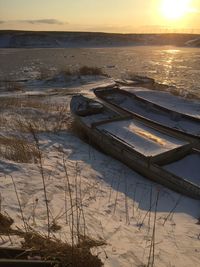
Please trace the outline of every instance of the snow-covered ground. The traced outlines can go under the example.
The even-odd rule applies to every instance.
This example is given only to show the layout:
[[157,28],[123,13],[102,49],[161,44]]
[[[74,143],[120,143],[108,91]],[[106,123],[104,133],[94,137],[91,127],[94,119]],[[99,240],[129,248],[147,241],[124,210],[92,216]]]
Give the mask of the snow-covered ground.
[[[197,223],[200,216],[200,202],[195,200],[182,196],[146,179],[116,160],[102,153],[80,139],[75,132],[69,127],[56,132],[50,131],[44,131],[37,134],[42,154],[42,161],[46,185],[48,202],[50,210],[50,220],[62,227],[55,235],[64,239],[70,239],[70,227],[71,214],[69,197],[66,193],[66,172],[64,168],[65,163],[70,183],[72,197],[74,203],[81,200],[85,221],[80,220],[80,229],[85,230],[87,235],[106,241],[106,245],[92,251],[101,258],[105,267],[126,267],[145,266],[148,261],[153,233],[154,218],[156,219],[155,230],[155,266],[160,267],[173,266],[177,267],[200,266],[200,227]],[[16,186],[25,218],[30,225],[40,231],[47,231],[47,220],[42,178],[38,163],[20,163],[0,157],[0,186],[1,212],[6,212],[15,220],[15,226],[23,227],[18,203],[14,188],[13,179]],[[6,98],[17,96],[18,101],[28,95],[36,101],[38,99],[44,103],[66,107],[66,116],[70,118],[69,103],[73,93],[81,93],[94,97],[91,89],[103,83],[113,83],[112,79],[99,79],[95,81],[90,78],[83,84],[77,82],[68,87],[61,82],[60,87],[49,84],[43,90],[43,85],[33,84],[22,92],[12,93],[1,92],[1,135],[8,135],[8,125],[3,124],[3,114],[8,119],[18,115],[22,118],[32,114],[32,121],[44,116],[48,121],[48,113],[36,107],[21,107],[21,114],[15,106],[12,110],[3,106]],[[15,246],[19,243],[19,239],[15,238],[2,236],[0,240],[0,246]],[[158,203],[156,208],[157,199]]]

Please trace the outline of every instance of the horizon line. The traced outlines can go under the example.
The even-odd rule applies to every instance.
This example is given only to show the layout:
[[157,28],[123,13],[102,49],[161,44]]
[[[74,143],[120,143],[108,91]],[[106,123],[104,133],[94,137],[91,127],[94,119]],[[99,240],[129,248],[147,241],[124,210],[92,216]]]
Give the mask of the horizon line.
[[87,31],[79,30],[81,31],[75,30],[65,30],[67,31],[59,30],[36,30],[18,29],[0,29],[0,32],[6,31],[25,32],[39,32],[60,33],[66,33],[70,32],[77,33],[92,33],[111,34],[119,34],[123,35],[146,34],[181,34],[196,35],[200,35],[200,29],[189,29],[191,30],[186,29],[182,31],[179,31],[178,29],[162,31],[150,32],[151,31],[145,32],[115,32],[97,31]]

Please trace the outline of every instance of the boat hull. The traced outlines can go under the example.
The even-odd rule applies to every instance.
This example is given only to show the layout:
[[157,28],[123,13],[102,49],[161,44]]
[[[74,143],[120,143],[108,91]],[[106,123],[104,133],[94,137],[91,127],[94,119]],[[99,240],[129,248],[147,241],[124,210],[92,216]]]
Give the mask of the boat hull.
[[[86,125],[83,121],[81,121],[79,116],[74,115],[75,120],[76,124],[79,128],[87,137],[89,144],[93,144],[99,148],[100,150],[122,162],[132,169],[136,171],[142,175],[155,182],[165,186],[177,192],[185,195],[195,199],[200,199],[200,187],[171,173],[163,169],[162,166],[151,162],[152,161],[146,159],[134,151],[128,148],[116,140],[111,138],[109,138],[96,128],[92,129]],[[171,157],[173,161],[176,158]],[[177,157],[177,153],[175,153],[175,157]]]

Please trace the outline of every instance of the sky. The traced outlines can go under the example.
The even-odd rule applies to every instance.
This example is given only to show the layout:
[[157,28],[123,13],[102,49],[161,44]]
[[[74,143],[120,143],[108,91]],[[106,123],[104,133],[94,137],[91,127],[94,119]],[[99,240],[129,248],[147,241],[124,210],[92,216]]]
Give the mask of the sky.
[[34,30],[55,31],[82,31],[128,33],[142,33],[179,32],[200,33],[200,0],[0,0],[0,29]]

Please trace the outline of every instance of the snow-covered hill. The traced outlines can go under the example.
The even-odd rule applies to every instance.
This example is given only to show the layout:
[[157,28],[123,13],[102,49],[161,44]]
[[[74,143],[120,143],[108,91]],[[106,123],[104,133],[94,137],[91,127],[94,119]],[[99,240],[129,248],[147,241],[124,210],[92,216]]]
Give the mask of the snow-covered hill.
[[184,46],[188,44],[191,40],[195,40],[199,38],[199,35],[179,34],[117,34],[105,33],[83,32],[36,32],[14,31],[0,31],[0,48],[17,48],[34,47],[38,48],[45,47],[85,47],[120,46],[145,45],[173,45]]

